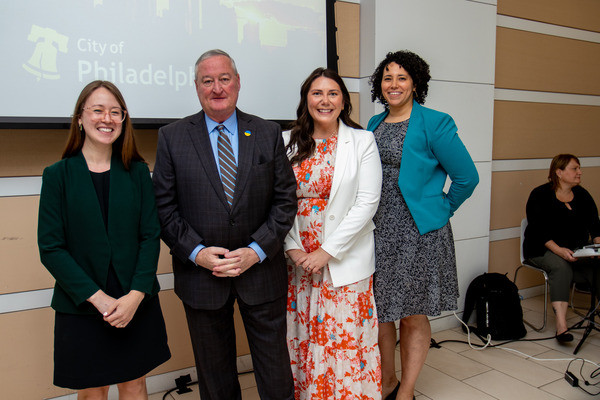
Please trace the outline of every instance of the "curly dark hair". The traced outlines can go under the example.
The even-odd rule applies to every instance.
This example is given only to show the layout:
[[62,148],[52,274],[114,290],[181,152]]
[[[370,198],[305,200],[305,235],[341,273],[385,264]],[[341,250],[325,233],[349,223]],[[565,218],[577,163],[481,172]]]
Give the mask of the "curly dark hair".
[[315,143],[312,137],[314,130],[314,122],[308,110],[308,95],[311,85],[317,78],[322,77],[331,79],[339,85],[342,95],[344,106],[340,114],[339,119],[348,126],[359,129],[363,128],[351,119],[352,106],[350,100],[350,95],[342,79],[336,71],[320,67],[313,71],[303,83],[300,90],[300,101],[297,110],[297,120],[290,124],[291,131],[290,140],[285,150],[289,154],[295,151],[294,155],[290,160],[292,164],[299,163],[308,158],[314,153],[315,147]]
[[414,98],[420,104],[424,104],[426,98],[428,93],[428,83],[431,78],[428,63],[415,53],[405,50],[394,52],[389,52],[384,59],[375,70],[369,81],[372,87],[371,92],[371,98],[373,102],[377,100],[388,110],[387,102],[384,97],[381,89],[381,85],[385,68],[391,63],[395,63],[404,68],[408,73],[412,79],[415,87],[415,93]]

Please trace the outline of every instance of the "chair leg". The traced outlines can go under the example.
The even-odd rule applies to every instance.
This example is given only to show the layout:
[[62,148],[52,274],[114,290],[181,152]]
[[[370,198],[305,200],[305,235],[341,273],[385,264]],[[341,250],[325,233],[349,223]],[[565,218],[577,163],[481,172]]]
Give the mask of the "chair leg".
[[[524,317],[522,321],[536,331],[539,332],[544,330],[547,324],[547,317],[548,309],[547,311],[548,303],[548,295],[549,287],[547,275],[543,271],[536,269],[538,271],[543,273],[545,281],[544,286],[544,303],[543,324],[539,327],[537,327],[528,321]],[[513,281],[516,286],[518,271],[526,265],[520,265],[515,271],[514,279]]]

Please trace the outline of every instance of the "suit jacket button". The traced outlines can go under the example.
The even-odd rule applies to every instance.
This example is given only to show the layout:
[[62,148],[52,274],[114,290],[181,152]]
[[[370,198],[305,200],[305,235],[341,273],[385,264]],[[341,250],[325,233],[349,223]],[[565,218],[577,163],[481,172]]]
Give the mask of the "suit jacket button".
[[335,216],[334,215],[330,215],[329,218],[330,220],[334,220],[335,218]]
[[234,220],[232,219],[231,218],[229,222],[231,226],[234,226],[235,224]]

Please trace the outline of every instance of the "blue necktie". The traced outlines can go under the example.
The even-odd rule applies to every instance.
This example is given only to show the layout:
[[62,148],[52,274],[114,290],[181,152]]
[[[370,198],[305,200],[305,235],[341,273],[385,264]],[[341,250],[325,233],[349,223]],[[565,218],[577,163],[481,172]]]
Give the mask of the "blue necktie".
[[235,185],[237,167],[236,166],[234,153],[229,139],[224,129],[226,128],[221,124],[215,128],[219,131],[218,144],[218,153],[222,184],[230,208],[232,204]]

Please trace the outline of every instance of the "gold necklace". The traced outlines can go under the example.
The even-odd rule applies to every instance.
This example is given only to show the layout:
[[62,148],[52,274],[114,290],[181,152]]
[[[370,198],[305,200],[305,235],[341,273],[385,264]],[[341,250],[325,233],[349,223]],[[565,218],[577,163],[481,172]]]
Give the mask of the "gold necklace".
[[326,141],[331,138],[331,137],[337,133],[337,129],[335,130],[331,133],[325,137],[323,138],[315,138],[313,137],[314,140],[319,140]]

